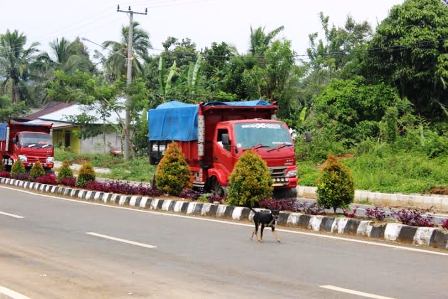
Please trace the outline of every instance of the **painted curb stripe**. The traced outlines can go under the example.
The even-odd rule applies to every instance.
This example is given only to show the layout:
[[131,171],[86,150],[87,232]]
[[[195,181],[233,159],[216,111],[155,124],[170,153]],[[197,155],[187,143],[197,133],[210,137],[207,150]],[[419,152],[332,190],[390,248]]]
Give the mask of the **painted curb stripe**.
[[[281,212],[278,223],[279,225],[294,226],[315,231],[323,231],[340,234],[349,234],[395,241],[448,249],[448,234],[441,229],[409,226],[398,223],[391,223],[376,225],[372,221],[347,218],[336,218],[324,216],[309,215],[298,213]],[[235,220],[247,220],[252,221],[253,213],[247,208],[230,206],[222,204],[217,204],[193,202],[144,197],[134,195],[132,196],[100,192],[28,182],[5,178],[0,178],[0,183],[16,186],[22,186],[22,188],[44,192],[59,194],[89,201],[101,201],[105,203],[113,203],[122,206],[130,206],[156,210],[172,211],[189,215],[198,215],[222,218],[229,218]],[[25,218],[15,214],[16,218]]]

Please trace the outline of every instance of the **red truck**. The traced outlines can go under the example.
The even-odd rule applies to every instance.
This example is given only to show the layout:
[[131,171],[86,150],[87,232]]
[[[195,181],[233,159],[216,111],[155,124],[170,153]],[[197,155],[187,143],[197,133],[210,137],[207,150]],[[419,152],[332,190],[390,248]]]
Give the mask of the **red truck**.
[[4,162],[4,164],[10,167],[16,160],[21,160],[26,168],[30,168],[35,162],[40,161],[45,170],[50,171],[54,166],[54,149],[52,143],[52,124],[32,121],[23,121],[11,120],[7,123],[0,123],[0,154]]
[[271,172],[274,189],[278,193],[288,194],[282,196],[296,196],[297,174],[294,146],[287,125],[283,122],[275,119],[275,114],[279,106],[263,101],[228,102],[218,102],[195,104],[189,104],[173,101],[162,104],[148,112],[149,134],[149,155],[151,164],[157,164],[162,156],[167,144],[174,141],[180,145],[192,173],[192,186],[223,195],[228,184],[229,177],[238,159],[245,150],[251,149],[258,153],[266,162]]

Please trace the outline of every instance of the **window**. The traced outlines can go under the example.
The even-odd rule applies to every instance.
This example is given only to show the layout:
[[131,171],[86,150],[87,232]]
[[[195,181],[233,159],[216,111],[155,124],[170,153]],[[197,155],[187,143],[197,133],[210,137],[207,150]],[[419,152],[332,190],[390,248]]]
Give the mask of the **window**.
[[228,151],[230,151],[230,139],[229,141],[229,145],[228,145],[224,147],[223,142],[222,143],[223,138],[222,138],[224,134],[227,134],[228,137],[228,129],[218,129],[217,140],[218,145],[220,145],[220,146]]

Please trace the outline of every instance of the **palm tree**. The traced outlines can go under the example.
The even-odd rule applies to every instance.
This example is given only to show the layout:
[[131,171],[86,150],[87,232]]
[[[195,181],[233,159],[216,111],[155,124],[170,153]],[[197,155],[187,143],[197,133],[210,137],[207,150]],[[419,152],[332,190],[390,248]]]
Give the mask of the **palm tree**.
[[284,30],[284,26],[280,26],[272,31],[265,34],[265,27],[259,27],[254,30],[252,27],[250,28],[251,32],[250,37],[250,53],[255,56],[263,56],[263,55],[273,40],[280,32]]
[[0,80],[2,80],[1,86],[4,92],[8,89],[10,89],[12,103],[15,103],[24,98],[26,91],[26,87],[25,83],[29,78],[29,72],[31,63],[35,60],[36,56],[35,55],[38,51],[37,47],[38,43],[32,43],[27,49],[25,46],[27,40],[26,36],[16,30],[12,32],[8,31],[4,34],[0,36]]
[[50,45],[52,52],[51,54],[45,53],[39,56],[39,60],[43,61],[47,61],[51,68],[56,69],[62,70],[68,73],[72,73],[78,70],[86,72],[91,72],[94,68],[93,64],[91,61],[85,45],[77,38],[72,42],[71,42],[63,37],[61,39],[57,39],[51,42]]
[[[107,41],[103,42],[103,46],[110,49],[112,51],[105,61],[106,72],[114,79],[118,78],[126,74],[127,56],[128,34],[129,26],[123,26],[122,29],[120,42],[114,41]],[[144,71],[142,61],[148,60],[148,50],[151,46],[148,33],[142,29],[138,28],[139,24],[138,22],[133,22],[133,44],[132,48],[133,52],[132,57],[135,57],[132,61],[133,76]]]

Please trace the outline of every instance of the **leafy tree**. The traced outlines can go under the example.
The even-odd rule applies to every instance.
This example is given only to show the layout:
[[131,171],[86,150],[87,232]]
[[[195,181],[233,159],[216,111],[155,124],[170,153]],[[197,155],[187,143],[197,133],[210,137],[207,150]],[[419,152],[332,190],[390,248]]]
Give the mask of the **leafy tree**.
[[[121,42],[113,41],[107,41],[103,42],[103,47],[111,49],[111,54],[104,59],[106,70],[105,71],[108,77],[113,80],[120,79],[126,75],[127,53],[129,26],[123,26],[121,32]],[[132,60],[133,66],[132,68],[133,72],[132,76],[135,77],[143,72],[143,63],[148,57],[148,50],[151,46],[148,33],[139,27],[139,22],[133,22],[133,46],[132,48],[133,52],[132,56],[134,59]]]
[[189,167],[182,153],[181,149],[177,143],[174,142],[169,144],[165,152],[163,157],[159,163],[156,170],[156,180],[157,188],[168,194],[177,196],[181,193],[183,189],[191,185],[190,178],[190,172]]
[[95,181],[96,177],[96,174],[94,169],[90,163],[88,162],[84,162],[86,163],[83,163],[79,171],[79,172],[76,184],[77,186],[82,188],[86,186],[88,182]]
[[250,53],[255,56],[263,56],[271,44],[278,34],[284,30],[284,26],[281,26],[267,33],[265,31],[265,27],[257,27],[256,29],[250,28],[251,33],[250,34]]
[[22,115],[26,113],[28,110],[26,103],[22,102],[17,103],[14,105],[12,105],[11,100],[6,96],[0,96],[0,122],[6,122],[11,118],[17,117]]
[[30,178],[34,180],[39,177],[45,175],[45,171],[40,161],[37,161],[32,167],[30,171]]
[[397,112],[401,115],[409,111],[409,105],[406,105],[406,101],[400,99],[395,89],[383,83],[375,84],[367,84],[363,78],[356,78],[351,80],[332,80],[325,90],[315,99],[313,109],[314,107],[316,126],[319,128],[326,127],[330,127],[334,128],[337,139],[350,146],[369,137],[374,138],[379,137],[380,133],[380,123],[389,107],[396,107],[401,110]]
[[376,80],[389,82],[397,87],[401,96],[406,97],[413,103],[417,112],[429,118],[441,117],[448,102],[448,91],[446,83],[448,79],[448,43],[446,39],[448,35],[448,6],[439,0],[406,0],[403,4],[394,6],[390,11],[389,16],[382,21],[369,45],[365,73]]
[[11,170],[11,177],[13,177],[13,178],[21,174],[25,174],[26,172],[25,166],[24,165],[20,159],[17,159],[13,164]]
[[26,36],[16,30],[12,32],[7,30],[5,34],[0,35],[0,78],[4,81],[0,84],[3,90],[9,90],[9,91],[13,105],[19,101],[27,98],[27,89],[26,82],[29,78],[30,74],[30,66],[35,59],[38,51],[36,47],[39,43],[33,43],[27,48],[25,47],[27,40]]
[[335,156],[330,155],[324,164],[317,185],[317,194],[318,196],[317,201],[320,206],[327,208],[332,208],[336,214],[336,208],[346,208],[354,199],[354,185],[351,171],[345,166],[337,160]]
[[58,182],[62,182],[63,179],[69,178],[73,178],[73,173],[70,167],[70,165],[69,161],[65,160],[62,165],[58,172],[58,174],[57,176]]
[[53,68],[58,69],[64,71],[68,73],[73,73],[76,71],[92,72],[94,69],[93,63],[91,61],[89,55],[85,46],[78,37],[72,42],[71,42],[63,37],[61,39],[57,39],[50,43],[50,47],[52,51],[51,55],[46,53],[43,55],[47,55],[50,64]]
[[232,205],[237,205],[253,207],[261,200],[271,198],[273,193],[272,180],[269,169],[265,161],[257,154],[254,151],[248,150],[240,157],[229,179],[229,187],[227,199],[227,202]]

